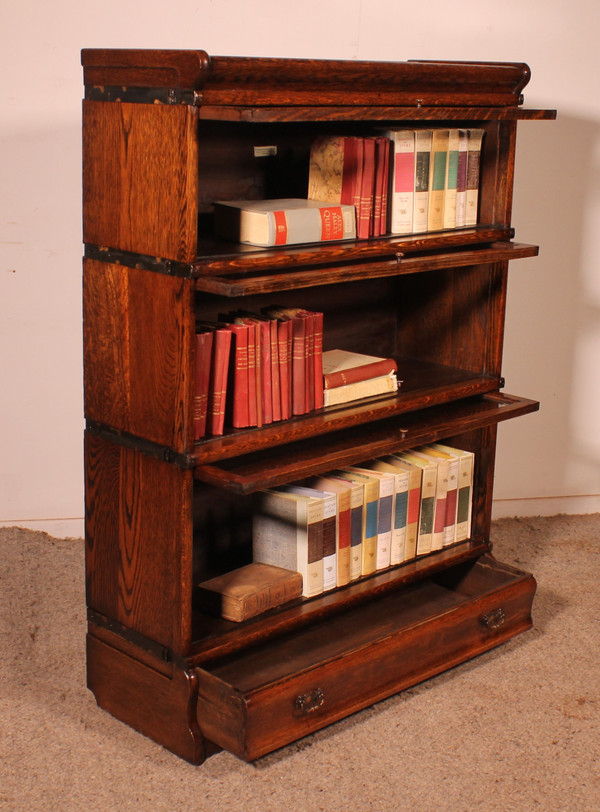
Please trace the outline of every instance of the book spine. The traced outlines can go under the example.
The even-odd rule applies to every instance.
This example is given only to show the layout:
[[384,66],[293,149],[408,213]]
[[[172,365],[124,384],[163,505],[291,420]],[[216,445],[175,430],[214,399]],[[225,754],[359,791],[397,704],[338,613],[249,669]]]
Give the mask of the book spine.
[[457,177],[456,214],[456,227],[459,228],[466,226],[466,193],[467,171],[467,158],[468,136],[467,130],[458,130],[459,140],[458,154]]
[[459,479],[456,534],[456,541],[469,539],[471,532],[472,496],[474,459],[473,455],[469,453],[459,459]]
[[375,177],[375,143],[373,139],[366,137],[363,141],[363,147],[364,153],[360,203],[357,216],[357,237],[361,239],[369,238],[371,234]]
[[442,230],[444,223],[444,209],[446,174],[446,167],[448,152],[448,130],[439,130],[435,129],[432,136],[432,149],[430,169],[430,183],[428,225],[428,231]]
[[444,546],[448,546],[454,543],[456,532],[456,521],[458,498],[458,477],[459,463],[458,459],[454,458],[448,461],[448,484],[446,508],[446,517],[444,533]]
[[364,494],[364,487],[358,483],[351,486],[350,527],[350,542],[351,546],[350,553],[350,574],[351,580],[357,580],[362,574],[362,554],[363,532]]
[[391,558],[393,511],[394,477],[390,475],[380,477],[380,485],[378,515],[378,532],[377,555],[376,570],[389,569]]
[[385,235],[388,230],[389,193],[389,182],[388,184],[390,159],[391,142],[388,137],[384,137],[383,160],[384,161],[383,176],[382,198],[380,222],[380,234]]
[[440,459],[437,463],[436,488],[434,515],[434,521],[432,537],[432,551],[439,550],[443,548],[445,541],[445,531],[447,508],[448,466],[448,462]]
[[323,498],[323,591],[331,590],[337,586],[337,499],[334,493]]
[[407,527],[408,493],[409,477],[408,472],[395,474],[394,479],[394,510],[393,519],[392,540],[390,558],[390,565],[393,566],[401,563],[407,559],[406,552],[406,533]]
[[322,312],[317,311],[313,315],[314,337],[314,347],[313,351],[314,361],[314,408],[318,409],[322,408],[324,404],[323,383],[323,337],[324,323],[323,325],[324,316]]
[[194,427],[194,439],[198,440],[205,436],[207,423],[209,390],[212,361],[213,331],[205,331],[196,334],[195,351],[195,373],[193,419]]
[[391,133],[391,137],[393,145],[393,167],[391,201],[390,231],[394,234],[407,234],[412,232],[415,176],[415,132],[410,129]]
[[280,384],[280,398],[281,418],[284,420],[289,418],[292,413],[292,402],[291,357],[290,353],[291,347],[290,331],[291,329],[291,322],[287,320],[281,320],[277,319],[277,325],[278,345]]
[[306,406],[306,323],[304,319],[300,317],[291,318],[293,342],[292,340],[292,411],[293,415],[299,415],[303,414],[307,411]]
[[428,227],[430,169],[432,134],[432,130],[417,130],[415,136],[415,187],[413,207],[413,233],[419,233],[427,232]]
[[421,501],[422,473],[419,469],[415,469],[409,472],[409,486],[407,512],[406,554],[407,560],[415,558],[417,554],[418,533]]
[[280,362],[279,357],[278,324],[276,319],[268,319],[269,331],[270,351],[271,373],[271,398],[272,418],[274,422],[282,420],[281,398]]
[[224,427],[230,349],[232,333],[225,329],[216,329],[214,337],[214,347],[209,396],[208,423],[208,430],[211,435],[223,435]]
[[261,397],[262,406],[263,422],[265,425],[273,422],[273,395],[272,390],[273,386],[272,375],[271,348],[271,333],[269,320],[262,320],[257,323],[257,331],[260,335],[260,373],[262,399]]
[[466,183],[466,207],[465,226],[472,226],[476,225],[478,221],[478,206],[479,186],[481,154],[483,138],[483,130],[475,129],[470,129],[468,133],[467,166]]
[[443,225],[444,229],[454,229],[456,226],[456,217],[458,170],[459,144],[459,130],[450,128],[448,140],[448,152],[446,166],[445,193],[444,204],[444,216]]
[[315,372],[314,353],[315,321],[314,314],[303,310],[302,317],[305,322],[305,400],[304,404],[306,413],[313,411],[315,404]]
[[249,329],[246,325],[236,324],[229,324],[228,328],[233,333],[233,351],[234,365],[232,403],[232,425],[236,428],[246,427],[250,425],[249,417],[248,364],[248,333]]

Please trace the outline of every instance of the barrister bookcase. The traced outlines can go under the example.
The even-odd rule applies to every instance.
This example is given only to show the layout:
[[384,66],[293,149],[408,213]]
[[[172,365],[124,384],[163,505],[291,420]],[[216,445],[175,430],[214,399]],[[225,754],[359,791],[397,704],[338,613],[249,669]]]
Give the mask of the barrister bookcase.
[[[87,644],[87,679],[100,707],[195,765],[221,747],[250,761],[496,646],[530,627],[535,578],[493,558],[490,533],[497,423],[537,410],[537,402],[505,393],[501,367],[508,262],[537,255],[537,247],[514,241],[511,214],[517,121],[551,119],[555,111],[524,109],[522,91],[530,76],[526,64],[501,63],[328,61],[210,56],[203,51],[86,49],[82,53],[85,88],[83,107],[84,319]],[[203,613],[196,600],[197,583],[250,561],[252,494],[262,490],[436,440],[475,452],[471,538],[311,599],[298,599],[240,624]],[[222,241],[212,236],[213,201],[306,196],[310,142],[321,133],[363,133],[404,126],[483,128],[478,223],[468,228],[264,249]],[[252,310],[281,302],[324,312],[324,346],[395,357],[403,384],[398,394],[328,407],[259,428],[233,429],[193,442],[195,323],[237,308]]]

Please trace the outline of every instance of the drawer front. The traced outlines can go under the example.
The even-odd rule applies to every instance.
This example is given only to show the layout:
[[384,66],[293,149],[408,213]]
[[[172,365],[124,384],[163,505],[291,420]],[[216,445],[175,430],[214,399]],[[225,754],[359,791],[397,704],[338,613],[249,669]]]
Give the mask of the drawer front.
[[244,759],[253,760],[261,756],[502,643],[531,626],[531,608],[536,583],[532,576],[524,576],[481,597],[471,597],[440,613],[323,663],[250,690],[241,691],[220,679],[217,672],[210,674],[198,669],[199,685],[198,724],[207,738]]

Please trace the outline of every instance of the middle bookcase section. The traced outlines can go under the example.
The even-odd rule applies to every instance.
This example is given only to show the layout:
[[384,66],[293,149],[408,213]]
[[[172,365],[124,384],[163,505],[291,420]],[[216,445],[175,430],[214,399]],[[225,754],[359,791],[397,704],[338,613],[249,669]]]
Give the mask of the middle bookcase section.
[[205,292],[196,292],[195,393],[195,461],[200,464],[384,419],[420,409],[497,391],[500,386],[500,356],[493,339],[498,329],[496,313],[503,309],[506,279],[502,263],[487,263],[357,281],[350,284],[334,284],[242,296],[235,299]]

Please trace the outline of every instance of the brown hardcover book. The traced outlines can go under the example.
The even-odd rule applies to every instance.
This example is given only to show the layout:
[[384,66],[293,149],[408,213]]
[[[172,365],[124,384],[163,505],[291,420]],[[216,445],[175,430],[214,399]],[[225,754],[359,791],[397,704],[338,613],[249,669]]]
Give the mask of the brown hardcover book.
[[199,584],[198,588],[199,604],[204,610],[230,620],[238,622],[246,620],[301,596],[302,592],[302,577],[299,573],[263,563],[253,563]]

